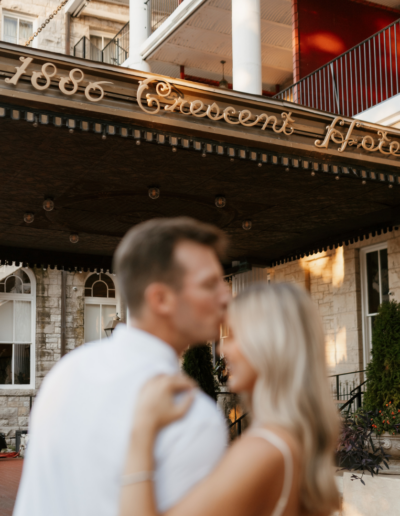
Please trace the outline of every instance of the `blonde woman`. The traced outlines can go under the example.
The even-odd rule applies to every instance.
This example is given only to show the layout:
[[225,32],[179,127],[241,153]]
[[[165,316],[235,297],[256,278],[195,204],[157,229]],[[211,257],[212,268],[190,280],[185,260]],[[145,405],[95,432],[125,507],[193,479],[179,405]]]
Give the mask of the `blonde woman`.
[[[338,508],[338,494],[335,483],[333,457],[338,431],[338,415],[330,395],[326,375],[324,337],[320,317],[314,304],[307,293],[298,287],[287,284],[258,284],[237,297],[232,303],[229,312],[230,337],[223,346],[230,369],[230,390],[246,395],[251,407],[253,423],[250,429],[230,447],[215,470],[191,491],[176,505],[165,512],[162,516],[327,516]],[[177,376],[155,378],[145,386],[136,410],[130,448],[122,483],[120,516],[161,516],[157,510],[153,482],[153,450],[157,433],[164,427],[185,414],[191,403],[191,381]],[[180,391],[187,391],[178,402],[174,396]]]

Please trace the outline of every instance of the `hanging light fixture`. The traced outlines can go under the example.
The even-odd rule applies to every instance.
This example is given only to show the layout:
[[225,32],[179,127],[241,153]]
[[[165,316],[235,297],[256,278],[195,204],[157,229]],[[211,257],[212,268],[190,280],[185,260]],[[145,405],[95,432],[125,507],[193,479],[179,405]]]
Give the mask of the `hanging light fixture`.
[[46,211],[52,211],[54,208],[54,201],[52,199],[48,198],[47,197],[43,203],[43,209]]
[[159,188],[151,187],[153,188],[149,188],[148,193],[149,197],[154,200],[159,198],[160,196],[160,192]]
[[217,196],[215,199],[215,203],[216,207],[220,208],[224,208],[226,204],[226,198],[223,196]]
[[30,212],[26,212],[24,215],[24,222],[25,222],[29,224],[33,222],[34,220],[34,214]]
[[242,228],[247,231],[251,229],[252,227],[252,221],[250,220],[244,220],[242,224]]
[[74,233],[70,234],[70,235],[69,239],[71,243],[75,244],[79,242],[79,235],[75,233]]
[[219,88],[224,89],[229,89],[228,82],[225,78],[224,75],[224,66],[226,63],[227,62],[223,60],[221,61],[222,67],[222,79],[219,83]]

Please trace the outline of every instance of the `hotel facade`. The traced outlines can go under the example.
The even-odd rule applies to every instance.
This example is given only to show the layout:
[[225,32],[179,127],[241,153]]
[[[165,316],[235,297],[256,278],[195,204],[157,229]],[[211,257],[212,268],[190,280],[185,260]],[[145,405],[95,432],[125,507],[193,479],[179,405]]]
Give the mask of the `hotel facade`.
[[[398,164],[400,153],[400,116],[397,53],[400,36],[395,2],[344,1],[336,5],[340,24],[323,7],[317,15],[311,1],[234,0],[130,1],[33,0],[29,3],[3,0],[0,10],[0,138],[1,145],[0,268],[0,430],[13,445],[16,433],[27,430],[30,407],[47,372],[67,353],[89,341],[103,338],[117,316],[124,322],[127,312],[119,295],[111,257],[122,236],[133,225],[153,217],[188,215],[218,225],[229,235],[232,245],[224,273],[234,295],[256,280],[294,282],[306,288],[319,307],[326,333],[326,351],[333,393],[346,395],[361,382],[371,351],[371,329],[380,303],[390,299],[400,300],[400,180]],[[365,33],[343,35],[342,25],[349,18],[341,3],[363,15]]]

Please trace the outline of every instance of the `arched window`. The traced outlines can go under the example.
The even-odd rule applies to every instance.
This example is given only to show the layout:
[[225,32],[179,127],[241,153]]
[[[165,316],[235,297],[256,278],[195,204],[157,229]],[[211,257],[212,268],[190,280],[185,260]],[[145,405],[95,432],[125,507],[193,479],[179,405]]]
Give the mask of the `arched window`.
[[117,306],[116,291],[114,281],[109,275],[102,273],[94,273],[88,277],[85,283],[85,320],[84,324],[85,332],[85,342],[88,342],[105,338],[107,337],[104,331],[104,329],[111,325],[117,311]]
[[91,275],[86,281],[85,286],[85,297],[98,297],[115,298],[115,286],[113,281],[109,275],[103,273],[99,274],[96,273]]
[[34,364],[35,350],[35,309],[35,277],[32,271],[15,266],[0,266],[0,388],[35,388]]

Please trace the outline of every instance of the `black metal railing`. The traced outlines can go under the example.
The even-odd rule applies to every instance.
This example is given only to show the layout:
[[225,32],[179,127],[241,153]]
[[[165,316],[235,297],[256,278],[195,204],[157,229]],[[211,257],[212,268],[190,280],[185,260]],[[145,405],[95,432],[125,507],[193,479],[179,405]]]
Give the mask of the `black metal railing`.
[[103,62],[110,64],[117,65],[121,65],[125,62],[129,55],[129,21],[104,48],[103,51]]
[[102,62],[103,60],[103,52],[97,47],[91,43],[87,37],[83,36],[74,47],[74,56],[79,57],[85,59]]
[[399,74],[398,57],[400,53],[400,19],[385,28],[281,92],[274,96],[275,98],[349,117],[351,117],[384,101],[399,93]]
[[[367,371],[365,370],[356,371],[328,376],[333,379],[334,379],[331,385],[331,389],[332,395],[338,405],[339,410],[347,409],[349,412],[353,412],[362,406],[362,398],[364,394],[362,387],[366,384],[367,380],[364,380],[363,374]],[[347,380],[342,380],[342,378],[350,375],[354,375],[353,379]]]
[[[115,65],[122,65],[129,56],[129,21],[105,47],[101,50],[91,43],[87,37],[83,36],[74,47],[74,56]],[[148,9],[150,33],[154,32],[176,9],[184,0],[147,0]]]
[[150,5],[150,22],[151,32],[154,32],[175,10],[182,2],[184,0],[149,0],[147,5]]
[[230,438],[233,440],[241,435],[243,430],[247,427],[247,424],[245,424],[247,415],[249,414],[245,413],[229,425]]

